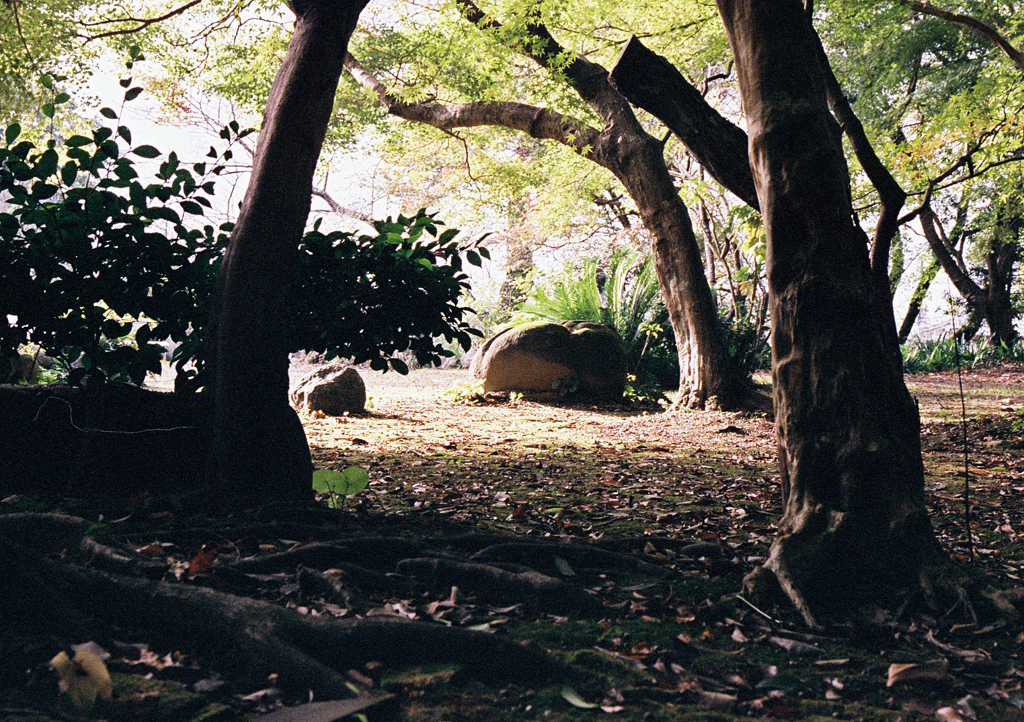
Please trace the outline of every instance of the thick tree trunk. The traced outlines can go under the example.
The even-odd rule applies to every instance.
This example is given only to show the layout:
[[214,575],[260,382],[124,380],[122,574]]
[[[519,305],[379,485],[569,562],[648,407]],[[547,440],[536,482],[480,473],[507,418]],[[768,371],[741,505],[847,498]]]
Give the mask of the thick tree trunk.
[[296,28],[271,90],[248,189],[219,275],[211,320],[211,359],[214,378],[213,458],[217,482],[226,499],[307,498],[311,493],[312,464],[301,423],[288,402],[288,350],[281,345],[282,329],[287,322],[287,294],[295,267],[298,246],[310,208],[313,175],[329,121],[347,46],[365,0],[296,0]]
[[741,405],[749,389],[737,365],[729,357],[713,297],[702,265],[702,254],[693,229],[689,213],[672,181],[663,157],[661,143],[642,130],[623,99],[628,114],[602,132],[594,148],[595,157],[605,157],[607,165],[616,175],[636,204],[645,227],[651,235],[655,269],[675,335],[680,367],[679,405],[694,408],[718,407],[729,409]]
[[772,323],[773,383],[784,512],[768,561],[747,580],[755,592],[776,581],[812,625],[818,612],[868,602],[891,602],[890,593],[916,585],[927,569],[945,559],[931,529],[924,502],[918,411],[903,381],[900,362],[890,353],[896,342],[889,301],[873,275],[864,236],[854,221],[840,130],[828,109],[825,84],[812,31],[798,0],[717,0],[736,62],[749,134],[752,166],[767,233],[768,275]]

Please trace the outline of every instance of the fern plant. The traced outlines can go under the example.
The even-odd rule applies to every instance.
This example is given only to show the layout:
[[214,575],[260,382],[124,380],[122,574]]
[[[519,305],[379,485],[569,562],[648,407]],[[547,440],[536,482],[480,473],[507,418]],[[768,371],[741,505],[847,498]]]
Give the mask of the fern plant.
[[651,256],[645,257],[630,249],[617,249],[604,266],[596,259],[588,259],[574,267],[567,267],[545,284],[537,284],[517,311],[516,321],[545,320],[556,322],[579,320],[609,324],[618,332],[626,348],[632,372],[641,384],[655,384],[669,389],[678,382],[678,364],[673,337],[661,296]]

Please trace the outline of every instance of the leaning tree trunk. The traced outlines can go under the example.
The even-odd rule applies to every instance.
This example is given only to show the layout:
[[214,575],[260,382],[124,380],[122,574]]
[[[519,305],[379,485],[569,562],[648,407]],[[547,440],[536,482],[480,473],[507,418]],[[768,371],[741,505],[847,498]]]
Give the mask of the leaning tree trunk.
[[311,495],[312,464],[303,429],[288,401],[288,349],[281,343],[287,318],[288,292],[295,270],[299,244],[311,204],[312,179],[328,125],[348,43],[366,0],[296,0],[293,5],[297,17],[294,32],[270,93],[247,192],[218,277],[211,319],[211,364],[214,376],[213,459],[217,483],[224,496],[233,499],[300,498]]
[[924,503],[922,460],[917,409],[905,386],[899,362],[891,352],[896,340],[887,297],[873,277],[864,235],[854,224],[847,169],[838,126],[828,110],[825,85],[812,32],[799,0],[717,0],[736,62],[750,140],[751,162],[767,233],[768,276],[772,322],[773,382],[779,457],[785,510],[767,562],[747,579],[753,592],[778,584],[811,625],[819,612],[867,602],[892,602],[890,595],[913,585],[947,561],[933,534]]

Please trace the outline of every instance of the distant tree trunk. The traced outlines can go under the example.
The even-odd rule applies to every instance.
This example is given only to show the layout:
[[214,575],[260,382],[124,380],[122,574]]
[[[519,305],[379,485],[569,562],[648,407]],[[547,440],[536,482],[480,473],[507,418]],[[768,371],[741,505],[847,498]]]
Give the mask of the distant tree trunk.
[[939,270],[939,265],[936,259],[932,256],[923,270],[912,295],[906,312],[898,331],[898,340],[901,345],[906,343],[919,315],[926,295]]
[[1018,248],[1015,242],[1004,243],[995,241],[986,257],[987,275],[986,284],[982,287],[972,278],[961,257],[955,256],[944,236],[941,224],[931,207],[926,205],[920,211],[921,226],[927,241],[936,259],[970,309],[971,315],[983,318],[988,326],[994,343],[1013,343],[1018,336],[1014,323],[1013,304],[1011,295],[1015,265],[1018,259]]
[[751,163],[767,234],[767,262],[772,324],[773,386],[784,511],[768,560],[746,580],[753,593],[780,586],[811,625],[819,613],[865,603],[891,603],[893,592],[917,585],[932,570],[949,564],[934,536],[924,504],[923,471],[917,408],[903,381],[901,364],[891,351],[897,344],[889,297],[873,273],[863,232],[855,224],[850,195],[849,178],[838,126],[828,109],[824,72],[819,63],[817,40],[798,0],[717,0],[736,62],[750,140]]
[[288,293],[297,260],[298,248],[311,205],[313,175],[329,121],[349,39],[365,0],[294,0],[295,29],[286,54],[272,86],[255,155],[251,180],[218,277],[211,317],[210,363],[213,375],[213,461],[218,488],[228,500],[310,498],[312,465],[303,429],[288,400],[288,350],[281,341],[287,320]]

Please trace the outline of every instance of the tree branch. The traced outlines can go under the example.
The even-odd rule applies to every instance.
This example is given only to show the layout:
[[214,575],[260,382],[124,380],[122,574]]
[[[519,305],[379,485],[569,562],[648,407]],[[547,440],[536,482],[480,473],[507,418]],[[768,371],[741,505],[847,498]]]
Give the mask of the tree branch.
[[937,8],[926,2],[918,2],[910,0],[900,0],[901,4],[921,13],[942,19],[972,31],[979,36],[997,46],[1014,64],[1019,70],[1024,71],[1024,53],[1017,49],[994,27],[971,16],[950,12]]
[[613,65],[609,77],[611,84],[632,103],[655,116],[677,136],[713,178],[753,208],[760,209],[749,162],[747,134],[725,118],[709,105],[700,92],[667,60],[648,49],[634,36],[628,42]]
[[325,189],[321,189],[314,186],[312,188],[312,195],[325,201],[330,208],[332,212],[361,221],[365,223],[372,224],[374,219],[370,215],[339,204]]
[[887,285],[889,258],[892,241],[899,229],[899,215],[908,195],[878,157],[863,126],[846,97],[838,80],[833,71],[819,35],[808,21],[825,84],[829,105],[841,128],[850,142],[859,163],[878,194],[881,208],[871,245],[870,260],[872,269],[881,284]]
[[136,33],[152,25],[159,23],[176,16],[201,3],[204,0],[191,0],[185,4],[173,9],[162,15],[150,18],[141,18],[127,17],[79,24],[83,27],[93,27],[117,23],[128,22],[137,23],[134,27],[108,31],[93,35],[84,36],[85,43],[103,38]]
[[407,103],[388,92],[384,85],[350,54],[345,59],[346,68],[359,85],[374,92],[391,115],[426,124],[446,132],[459,128],[486,126],[499,126],[519,131],[538,139],[554,140],[568,147],[587,159],[600,163],[592,152],[599,132],[576,119],[538,107],[515,102],[477,102],[456,104],[428,103]]
[[[607,70],[599,64],[589,61],[578,55],[574,55],[572,61],[557,71],[563,74],[580,97],[607,123],[620,122],[628,116],[635,120],[628,102],[609,82]],[[543,68],[551,70],[553,59],[569,54],[553,37],[545,25],[534,19],[536,11],[532,10],[533,16],[524,26],[530,39],[516,43],[499,42],[533,60]],[[494,31],[502,29],[502,24],[484,14],[472,0],[456,0],[465,18],[483,30]]]
[[984,296],[984,292],[975,282],[961,267],[940,237],[937,229],[942,230],[939,221],[930,205],[924,205],[920,210],[921,227],[927,241],[936,258],[950,280],[964,298],[973,304],[978,299]]

